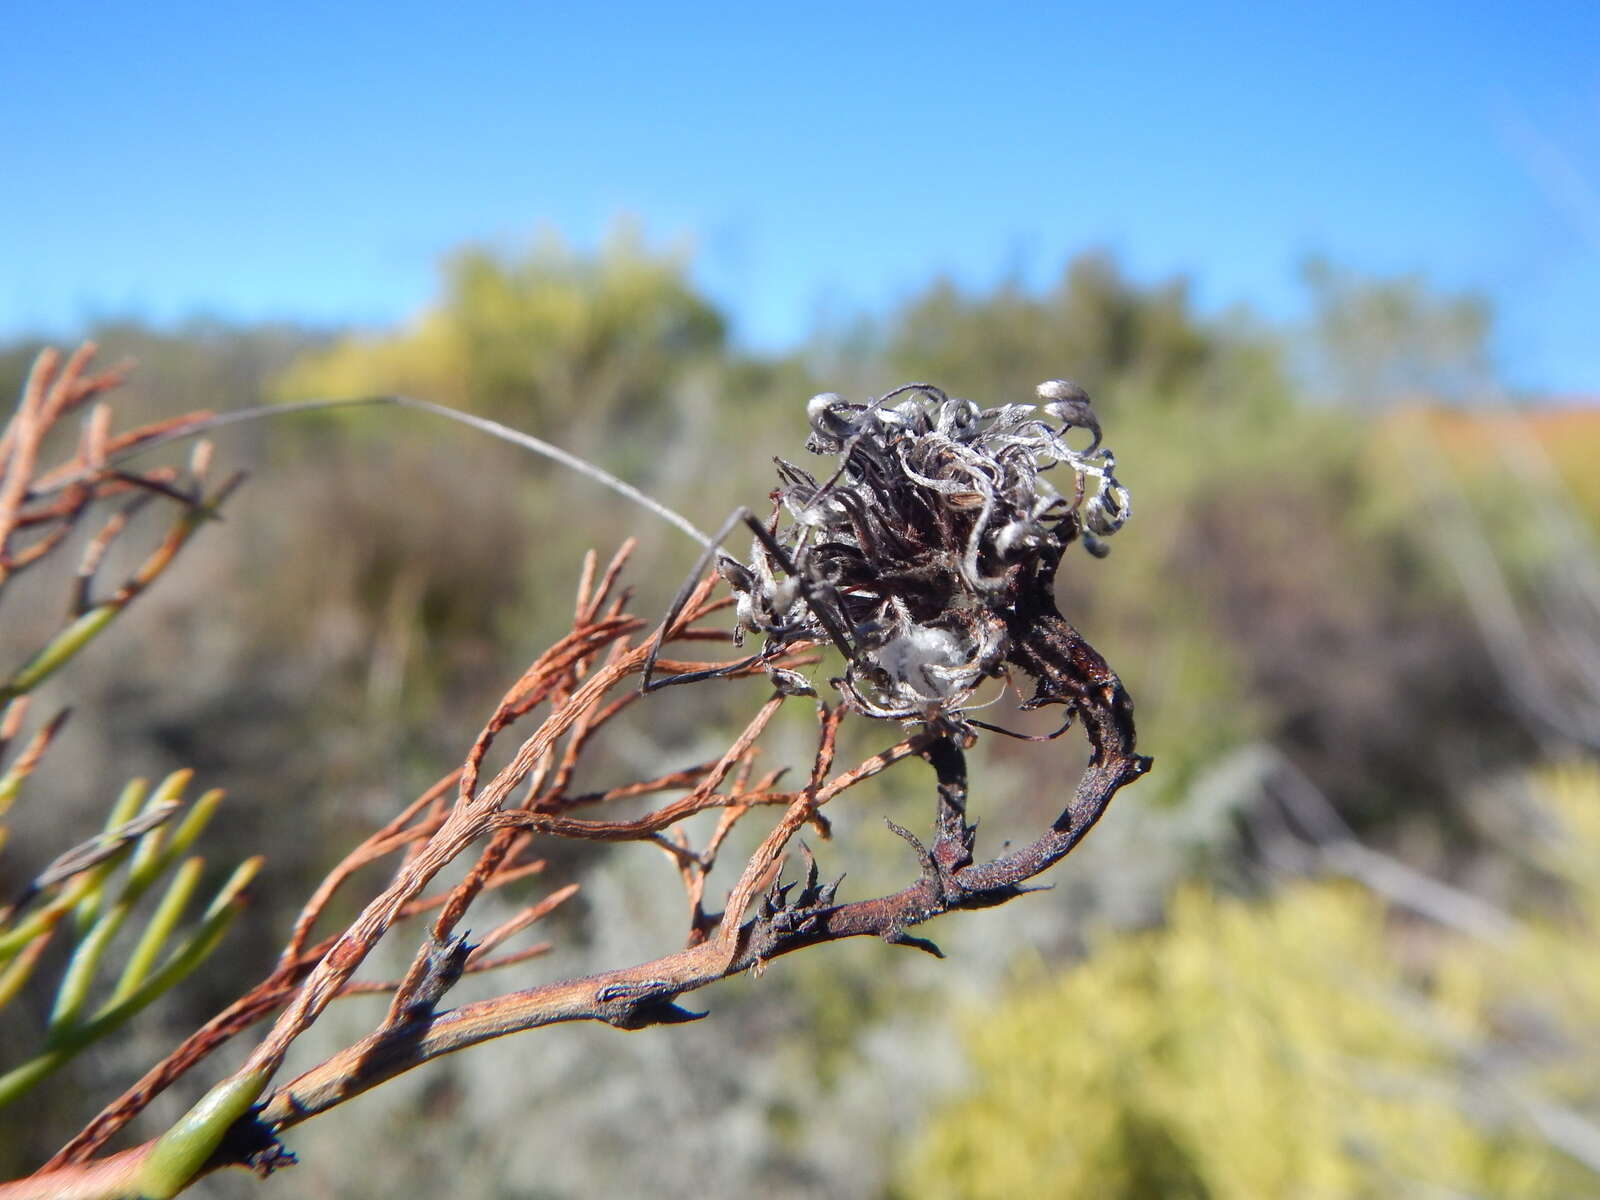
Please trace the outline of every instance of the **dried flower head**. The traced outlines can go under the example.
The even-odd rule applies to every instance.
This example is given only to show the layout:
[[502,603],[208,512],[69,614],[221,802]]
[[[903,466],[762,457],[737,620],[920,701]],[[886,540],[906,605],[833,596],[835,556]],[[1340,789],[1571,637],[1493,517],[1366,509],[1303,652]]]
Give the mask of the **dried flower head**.
[[[1100,429],[1084,390],[1068,381],[1050,380],[1037,387],[1038,402],[985,409],[928,384],[907,384],[863,405],[826,393],[809,401],[809,452],[834,456],[838,465],[824,482],[790,461],[777,460],[781,486],[772,495],[789,519],[757,532],[748,564],[723,557],[720,570],[737,598],[738,627],[765,635],[769,652],[802,640],[832,640],[848,660],[838,687],[852,708],[867,716],[966,727],[962,712],[980,684],[1017,662],[1018,622],[1048,603],[1055,569],[1067,546],[1080,539],[1095,556],[1130,515],[1129,493],[1115,478],[1115,458],[1100,442]],[[1066,436],[1077,428],[1091,434],[1087,449],[1073,449]],[[790,673],[777,682],[794,686]]]

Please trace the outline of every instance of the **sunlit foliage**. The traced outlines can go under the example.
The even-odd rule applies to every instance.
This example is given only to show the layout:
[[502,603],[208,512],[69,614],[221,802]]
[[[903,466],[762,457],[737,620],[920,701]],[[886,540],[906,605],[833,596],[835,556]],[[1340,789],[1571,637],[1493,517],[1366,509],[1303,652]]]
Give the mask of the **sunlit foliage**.
[[1572,1196],[1573,1169],[1524,1137],[1478,1127],[1447,1055],[1401,1012],[1403,981],[1386,944],[1382,910],[1353,887],[1303,887],[1262,908],[1192,890],[1176,897],[1164,930],[1105,942],[1080,966],[974,1022],[968,1037],[978,1081],[969,1096],[936,1120],[907,1157],[905,1195],[967,1197],[1335,1197],[1416,1194],[1429,1188],[1505,1197]]
[[578,253],[550,237],[521,252],[474,245],[453,253],[442,266],[442,296],[400,332],[345,338],[329,351],[302,361],[283,381],[279,390],[284,397],[349,396],[401,391],[506,420],[552,429],[586,414],[621,420],[656,408],[677,378],[722,350],[724,320],[690,285],[682,256],[654,251],[628,230],[622,228],[594,255]]
[[1600,1194],[1600,1178],[1558,1149],[1565,1105],[1593,1111],[1596,1033],[1600,1031],[1600,968],[1585,950],[1600,929],[1600,885],[1591,866],[1600,852],[1600,772],[1591,765],[1542,772],[1530,780],[1542,863],[1559,883],[1566,903],[1521,929],[1507,946],[1455,940],[1402,921],[1354,884],[1302,884],[1260,904],[1189,887],[1175,895],[1161,929],[1102,938],[1083,962],[1050,979],[1025,983],[1001,1009],[971,1016],[967,1031],[974,1086],[940,1115],[904,1156],[901,1193],[919,1196],[1199,1197],[1461,1195],[1550,1198]]

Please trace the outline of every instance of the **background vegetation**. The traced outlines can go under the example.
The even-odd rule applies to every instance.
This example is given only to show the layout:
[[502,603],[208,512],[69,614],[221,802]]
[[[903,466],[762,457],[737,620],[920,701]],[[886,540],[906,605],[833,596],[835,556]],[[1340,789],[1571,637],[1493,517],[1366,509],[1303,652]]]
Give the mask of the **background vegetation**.
[[[1136,512],[1110,560],[1064,567],[1061,606],[1125,678],[1157,772],[1127,794],[1046,893],[985,921],[935,930],[952,963],[852,945],[776,966],[777,986],[718,988],[711,1023],[639,1035],[563,1027],[434,1066],[295,1134],[305,1165],[272,1182],[214,1181],[215,1194],[548,1196],[620,1194],[1211,1196],[1600,1195],[1600,979],[1587,952],[1600,923],[1600,726],[1599,411],[1531,411],[1498,390],[1481,299],[1436,294],[1423,279],[1367,280],[1321,262],[1305,268],[1313,320],[1296,330],[1196,312],[1185,280],[1138,284],[1107,254],[1074,259],[1044,291],[1009,283],[977,295],[936,279],[893,312],[779,356],[738,351],[682,260],[624,234],[590,257],[548,241],[515,253],[468,246],[443,264],[437,301],[403,329],[381,332],[110,324],[94,332],[107,354],[140,361],[122,410],[130,420],[253,402],[402,391],[491,416],[585,454],[710,528],[736,503],[762,504],[773,454],[799,458],[806,397],[824,389],[858,396],[920,378],[989,404],[1027,400],[1039,379],[1070,375],[1093,394]],[[248,426],[218,451],[274,483],[270,507],[245,490],[118,637],[85,652],[45,802],[18,807],[0,885],[12,891],[67,840],[93,832],[123,779],[187,768],[229,792],[227,815],[206,833],[218,864],[266,854],[253,902],[205,969],[110,1045],[79,1056],[0,1130],[0,1174],[31,1167],[229,991],[207,979],[262,972],[289,903],[401,794],[417,792],[457,757],[512,674],[564,625],[582,551],[642,533],[632,582],[661,609],[694,558],[693,544],[556,468],[412,413],[374,410]],[[663,881],[595,858],[542,975],[660,952],[680,915],[648,909]],[[985,838],[1055,811],[1070,751],[991,738],[973,776]],[[721,715],[686,711],[614,751],[639,764],[682,755]],[[0,1068],[25,1059],[50,1000],[25,991],[0,1030]],[[57,621],[54,596],[19,596],[6,615],[9,646]],[[0,351],[0,387],[16,395],[35,345]],[[880,858],[846,864],[863,888],[904,850],[884,834]]]

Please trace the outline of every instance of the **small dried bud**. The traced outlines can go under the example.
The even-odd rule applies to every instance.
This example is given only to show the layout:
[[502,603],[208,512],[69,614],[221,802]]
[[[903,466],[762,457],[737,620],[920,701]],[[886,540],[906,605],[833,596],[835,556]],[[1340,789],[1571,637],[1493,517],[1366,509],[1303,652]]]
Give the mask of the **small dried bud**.
[[1101,430],[1089,396],[1081,386],[1069,380],[1056,379],[1043,382],[1036,387],[1036,394],[1044,404],[1044,410],[1048,416],[1063,423],[1064,428],[1085,428],[1091,432],[1093,441],[1083,453],[1090,454],[1100,446]]

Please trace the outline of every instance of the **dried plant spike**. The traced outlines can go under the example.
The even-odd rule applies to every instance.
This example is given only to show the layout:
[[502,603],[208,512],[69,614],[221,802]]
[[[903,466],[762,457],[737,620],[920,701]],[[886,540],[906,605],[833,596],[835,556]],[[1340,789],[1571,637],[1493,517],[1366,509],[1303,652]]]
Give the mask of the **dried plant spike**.
[[[808,451],[837,459],[825,483],[793,463],[778,459],[779,501],[790,523],[771,530],[740,512],[755,538],[748,563],[723,558],[720,570],[737,599],[737,627],[766,638],[765,658],[798,641],[832,642],[847,659],[840,690],[845,703],[860,715],[953,729],[969,740],[981,727],[962,716],[980,684],[1018,666],[1031,675],[1041,656],[1017,651],[1032,637],[1023,615],[1053,609],[1053,575],[1064,551],[1077,540],[1097,554],[1126,521],[1132,508],[1086,393],[1068,380],[1050,380],[1037,388],[1038,404],[1009,404],[987,410],[927,383],[907,384],[860,405],[828,392],[810,399]],[[1065,435],[1081,427],[1093,436],[1086,450],[1073,449]],[[1051,481],[1058,468],[1072,477],[1064,490]]]
[[[1074,541],[1094,549],[1129,518],[1129,502],[1086,396],[1065,381],[1046,381],[1031,403],[984,408],[927,383],[908,384],[858,404],[827,393],[808,403],[809,450],[830,460],[816,475],[779,459],[776,510],[764,521],[741,509],[728,526],[750,530],[750,557],[742,562],[689,527],[707,556],[655,633],[623,610],[619,555],[597,580],[598,558],[585,560],[571,629],[512,683],[453,772],[348,854],[313,892],[272,972],[149,1073],[60,1152],[32,1194],[115,1167],[143,1195],[174,1195],[217,1166],[279,1162],[281,1132],[443,1054],[511,1033],[581,1019],[631,1030],[698,1017],[678,1002],[690,992],[809,947],[858,936],[935,952],[915,927],[948,912],[992,908],[1018,896],[1081,841],[1121,788],[1149,768],[1135,752],[1132,706],[1115,673],[1057,610],[1053,576]],[[478,951],[457,930],[480,895],[518,874],[532,837],[647,843],[671,854],[691,907],[688,945],[648,962],[530,986],[446,1009],[439,1003],[463,972],[524,960],[541,947],[491,957],[486,953],[571,895],[570,883],[491,927]],[[969,806],[966,749],[988,728],[968,716],[980,682],[997,678],[1034,684],[1026,706],[1060,705],[1089,741],[1089,765],[1048,825],[983,860]],[[614,730],[608,719],[631,704],[654,702],[633,687],[655,664],[709,689],[765,671],[774,686],[744,710],[742,731],[699,765],[577,796],[567,792],[586,750]],[[794,838],[808,823],[827,836],[823,808],[888,769],[930,794],[932,830],[906,831],[909,883],[883,895],[849,898],[803,845],[797,878],[784,879]],[[194,967],[236,908],[250,862],[158,966],[197,866],[183,867],[102,1009],[70,1023],[73,1037],[104,1032]],[[84,1161],[154,1096],[220,1045],[264,1020],[271,1022],[234,1072],[164,1136],[121,1158]],[[394,995],[370,1033],[289,1080],[271,1084],[286,1055],[335,998],[373,989]],[[828,686],[839,696],[799,700],[821,727],[796,791],[776,791],[778,769],[751,784],[756,754],[773,751],[766,726],[780,707]],[[343,930],[314,941],[312,931],[330,896],[361,866],[393,853],[400,859]],[[721,582],[730,589],[737,627],[765,642],[753,656],[657,654],[674,641],[731,640],[702,621],[730,600],[713,598]],[[708,878],[736,821],[755,835],[719,915],[703,909]],[[895,724],[888,748],[844,764],[840,723],[852,715]],[[415,946],[406,976],[391,983],[352,982],[382,940]],[[578,819],[568,808],[607,805],[669,789],[681,794],[632,819]],[[139,879],[165,863],[216,805],[209,795],[160,847],[137,855]],[[843,655],[843,673],[826,683],[793,673],[831,648]],[[204,424],[170,426],[139,444],[195,433]],[[685,822],[712,807],[722,811],[711,832]],[[415,917],[439,911],[417,944]],[[495,742],[522,721],[509,755]],[[1091,444],[1075,449],[1067,435],[1081,428]]]

